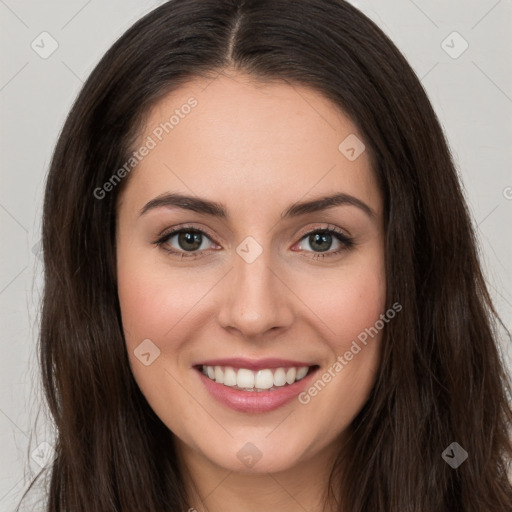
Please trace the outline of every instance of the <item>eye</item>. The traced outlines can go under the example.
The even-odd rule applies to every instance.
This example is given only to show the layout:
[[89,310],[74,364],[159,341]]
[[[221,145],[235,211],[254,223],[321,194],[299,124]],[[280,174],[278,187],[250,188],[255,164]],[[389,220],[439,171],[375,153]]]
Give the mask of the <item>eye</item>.
[[[183,258],[190,257],[197,257],[203,254],[206,248],[204,242],[211,239],[204,231],[191,227],[181,227],[181,228],[170,231],[161,236],[154,244],[161,247],[169,253]],[[173,239],[175,239],[174,244],[177,244],[178,249],[172,248]],[[199,251],[199,255],[195,253]]]
[[[310,232],[303,236],[301,240],[305,240],[314,253],[313,257],[314,259],[335,256],[352,248],[355,244],[354,240],[335,227],[328,226],[330,227],[315,230]],[[338,247],[335,251],[329,251],[334,243],[337,243]]]
[[[209,236],[202,230],[192,227],[184,226],[165,233],[157,240],[153,243],[162,248],[171,255],[183,258],[204,256],[208,248],[208,241],[215,245]],[[327,226],[329,227],[314,230],[305,234],[300,240],[305,240],[313,251],[306,250],[306,252],[315,252],[313,259],[335,256],[352,248],[355,244],[354,240],[345,234],[335,226]],[[337,250],[329,251],[334,242],[338,244]],[[220,247],[216,245],[216,250]]]

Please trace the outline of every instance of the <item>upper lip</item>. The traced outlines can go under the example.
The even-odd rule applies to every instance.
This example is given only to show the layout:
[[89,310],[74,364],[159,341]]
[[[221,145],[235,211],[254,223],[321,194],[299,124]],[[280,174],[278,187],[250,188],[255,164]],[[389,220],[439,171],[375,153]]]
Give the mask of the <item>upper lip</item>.
[[256,359],[238,358],[225,358],[221,359],[216,359],[201,361],[193,366],[229,366],[235,368],[244,368],[255,371],[263,369],[273,369],[283,367],[305,367],[314,366],[314,363],[309,363],[291,360],[275,358],[267,358],[255,360]]

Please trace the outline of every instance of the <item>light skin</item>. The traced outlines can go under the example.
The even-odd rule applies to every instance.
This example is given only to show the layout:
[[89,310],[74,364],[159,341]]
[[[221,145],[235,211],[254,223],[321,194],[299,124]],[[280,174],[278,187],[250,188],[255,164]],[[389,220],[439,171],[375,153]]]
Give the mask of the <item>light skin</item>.
[[[294,359],[320,365],[320,377],[366,328],[373,325],[385,311],[385,279],[382,198],[372,170],[368,150],[351,162],[337,147],[350,133],[362,138],[354,124],[334,104],[312,89],[282,82],[262,83],[240,72],[226,70],[214,80],[197,79],[164,97],[150,113],[139,140],[140,144],[192,96],[199,102],[132,171],[119,200],[117,234],[118,289],[124,330],[133,375],[151,407],[174,435],[181,463],[192,475],[189,485],[190,505],[198,511],[321,511],[330,469],[349,425],[367,400],[378,370],[382,332],[377,335],[306,405],[296,399],[273,411],[262,413],[239,413],[212,399],[193,365],[202,360],[229,357]],[[228,215],[224,218],[170,206],[151,208],[140,214],[146,203],[165,193],[178,193],[222,203]],[[357,205],[347,203],[314,212],[280,218],[294,204],[336,194],[348,194],[371,208],[373,216]],[[171,229],[185,226],[204,231],[192,253],[175,234],[158,247],[154,242]],[[161,351],[153,363],[145,367],[133,352],[147,338]],[[236,248],[250,235],[263,251],[251,264],[238,255]],[[354,247],[346,247],[333,235],[315,245],[311,231],[334,228],[354,240]],[[249,468],[236,454],[250,441],[262,455],[256,464]],[[190,258],[168,253],[166,249],[195,256]]]

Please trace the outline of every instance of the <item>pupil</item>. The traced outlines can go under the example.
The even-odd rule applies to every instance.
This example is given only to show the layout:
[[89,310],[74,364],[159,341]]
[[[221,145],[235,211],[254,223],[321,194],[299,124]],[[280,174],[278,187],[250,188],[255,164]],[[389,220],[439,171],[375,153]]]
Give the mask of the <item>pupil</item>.
[[[201,233],[184,232],[179,235],[179,243],[181,248],[185,250],[190,251],[196,250],[200,247],[201,243]],[[192,245],[192,247],[189,246]]]
[[318,250],[321,252],[328,250],[331,244],[332,235],[328,233],[317,233],[313,235],[311,235],[313,238],[313,242],[311,242],[311,236],[310,239],[310,243],[313,249],[315,248],[314,246],[323,242],[328,242],[328,247],[320,247]]

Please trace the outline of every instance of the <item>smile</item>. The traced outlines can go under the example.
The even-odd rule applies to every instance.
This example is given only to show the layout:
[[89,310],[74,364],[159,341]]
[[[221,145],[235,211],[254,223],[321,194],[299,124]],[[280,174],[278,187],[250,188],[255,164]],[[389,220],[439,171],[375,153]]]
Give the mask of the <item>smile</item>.
[[268,390],[271,391],[277,388],[292,384],[304,378],[311,367],[306,366],[271,369],[262,369],[255,371],[245,368],[234,368],[230,366],[215,366],[201,365],[201,369],[202,373],[212,380],[218,383],[238,390],[259,392]]
[[[278,366],[274,359],[272,363],[266,362],[267,367],[263,366],[263,361],[253,365],[245,363],[245,366],[253,366],[252,370],[244,367],[244,363],[240,362],[237,367],[224,364],[200,364],[193,366],[208,395],[218,403],[238,412],[249,413],[262,413],[274,410],[290,402],[309,386],[320,367],[319,365],[305,366],[303,362],[296,366],[284,365],[284,361],[279,362],[284,366]],[[232,359],[231,364],[235,364]]]

